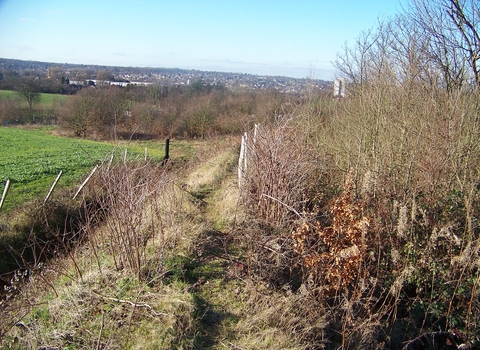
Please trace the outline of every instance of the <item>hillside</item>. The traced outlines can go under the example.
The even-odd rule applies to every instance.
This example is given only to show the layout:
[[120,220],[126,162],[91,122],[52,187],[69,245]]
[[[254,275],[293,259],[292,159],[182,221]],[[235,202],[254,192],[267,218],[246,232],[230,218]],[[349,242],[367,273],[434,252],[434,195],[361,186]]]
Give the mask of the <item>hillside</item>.
[[72,81],[82,81],[86,79],[96,79],[98,72],[108,72],[113,76],[115,81],[145,83],[152,83],[158,85],[187,85],[196,81],[201,80],[207,84],[221,85],[231,88],[253,89],[268,90],[273,89],[283,92],[302,93],[313,86],[319,89],[328,90],[332,89],[332,82],[307,78],[295,78],[279,76],[263,76],[234,72],[223,72],[190,70],[174,68],[142,67],[102,66],[97,65],[75,64],[48,62],[28,61],[0,58],[0,74],[15,72],[22,74],[26,72],[30,75],[48,76],[50,71],[55,71],[57,75],[68,77]]
[[[248,304],[261,295],[261,287],[248,280],[246,273],[228,243],[235,231],[234,224],[241,224],[243,215],[238,206],[238,188],[234,171],[238,148],[235,142],[228,140],[215,142],[214,152],[207,150],[213,147],[203,144],[198,151],[202,156],[196,166],[189,168],[186,176],[172,181],[163,195],[165,207],[162,231],[151,237],[146,249],[144,258],[147,266],[142,267],[142,277],[138,280],[127,268],[119,269],[108,255],[107,243],[97,240],[94,247],[88,244],[79,245],[70,254],[31,271],[30,275],[24,276],[19,272],[7,293],[12,298],[2,306],[2,345],[9,348],[123,348],[216,348],[231,347],[233,341],[248,344],[253,340],[249,324],[243,324],[242,319],[248,316]],[[284,347],[294,341],[284,334],[280,340],[267,332],[254,337],[267,337],[258,341],[267,345]],[[100,226],[96,230],[106,230]]]
[[[61,187],[46,204],[35,198],[7,215],[0,225],[0,264],[8,261],[16,270],[0,277],[4,283],[0,312],[0,340],[4,349],[309,349],[433,350],[480,349],[480,71],[477,60],[480,47],[479,7],[476,1],[419,1],[398,16],[382,20],[338,54],[335,65],[339,72],[337,96],[308,84],[301,94],[268,89],[262,77],[254,77],[255,85],[242,86],[235,75],[224,75],[231,85],[215,84],[216,74],[196,76],[196,82],[177,72],[158,73],[156,86],[109,86],[116,73],[83,69],[68,71],[87,80],[96,74],[103,76],[99,88],[88,82],[64,105],[45,115],[45,124],[58,122],[62,132],[75,138],[121,142],[154,142],[167,137],[186,146],[187,154],[162,162],[146,157],[113,156],[100,163],[77,197],[70,186]],[[72,87],[63,67],[55,67],[41,78],[27,70],[5,73],[1,86],[20,78],[27,88],[41,81],[60,89]],[[25,125],[38,121],[30,89],[25,91],[29,106],[21,121],[18,117],[22,109],[7,99],[0,109],[2,121],[17,120]],[[20,160],[7,163],[14,172]],[[285,81],[273,77],[270,81],[281,84]]]
[[[256,134],[256,154],[278,153],[277,170],[263,157],[249,161],[264,175],[248,177],[256,189],[269,178],[270,183],[263,191],[264,203],[257,202],[254,191],[247,194],[245,185],[239,188],[237,167],[240,138],[227,138],[191,143],[195,150],[189,162],[164,168],[131,162],[127,162],[101,169],[85,191],[82,226],[83,237],[72,235],[73,231],[55,231],[58,217],[44,218],[50,242],[43,248],[57,251],[48,260],[40,261],[16,272],[3,297],[1,312],[2,348],[9,349],[318,349],[356,348],[352,342],[360,342],[362,348],[381,349],[388,348],[399,349],[417,336],[422,336],[410,344],[434,342],[445,345],[453,341],[465,342],[452,332],[428,332],[433,317],[422,313],[418,303],[422,297],[409,296],[412,281],[407,283],[406,270],[414,277],[411,267],[395,275],[396,280],[390,285],[375,274],[375,244],[357,223],[372,224],[358,212],[362,205],[351,197],[353,186],[347,176],[343,192],[338,193],[330,208],[335,230],[348,232],[347,239],[337,240],[332,236],[323,250],[324,256],[338,249],[330,263],[322,267],[318,275],[312,274],[321,262],[313,260],[319,250],[311,236],[313,231],[325,240],[330,229],[317,222],[314,229],[306,212],[302,213],[303,220],[293,220],[294,231],[272,226],[285,215],[300,215],[279,192],[268,192],[267,188],[279,190],[274,173],[295,178],[289,189],[301,187],[303,170],[290,163],[281,163],[282,152],[288,137],[287,122],[276,133],[275,128]],[[343,274],[343,283],[329,278],[336,273]],[[31,244],[42,248],[42,243],[31,237]],[[298,154],[295,158],[300,165],[306,159]],[[261,219],[262,215],[269,217],[270,227]],[[468,293],[457,289],[455,298]],[[413,300],[414,309],[409,309],[408,300]],[[441,307],[439,298],[431,304]],[[343,267],[334,263],[343,258]],[[60,225],[68,220],[60,216]],[[70,221],[78,214],[69,213]],[[372,261],[374,269],[367,272]],[[297,268],[303,264],[303,273]]]

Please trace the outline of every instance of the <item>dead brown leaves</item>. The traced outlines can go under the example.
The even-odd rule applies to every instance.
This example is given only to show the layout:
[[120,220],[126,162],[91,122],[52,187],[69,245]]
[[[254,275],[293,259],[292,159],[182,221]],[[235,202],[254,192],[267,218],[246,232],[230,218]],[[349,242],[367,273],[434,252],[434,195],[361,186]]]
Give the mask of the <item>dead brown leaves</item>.
[[354,200],[354,192],[355,186],[352,173],[348,173],[343,189],[343,193],[331,204],[332,225],[324,228],[318,221],[313,224],[304,223],[291,233],[294,243],[294,251],[303,257],[303,265],[309,273],[309,278],[313,281],[315,286],[320,287],[327,293],[335,293],[345,289],[353,283],[359,275],[364,274],[361,267],[364,260],[366,247],[365,242],[365,236],[371,220],[363,214],[363,207],[361,203]]

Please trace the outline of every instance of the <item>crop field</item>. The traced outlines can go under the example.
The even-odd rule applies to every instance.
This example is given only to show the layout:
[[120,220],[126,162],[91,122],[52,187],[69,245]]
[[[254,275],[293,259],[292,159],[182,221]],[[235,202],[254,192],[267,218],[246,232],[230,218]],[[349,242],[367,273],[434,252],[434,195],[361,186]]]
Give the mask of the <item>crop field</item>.
[[[10,189],[1,212],[5,212],[27,201],[46,195],[49,189],[59,172],[62,171],[62,176],[59,182],[59,186],[70,186],[80,182],[83,177],[90,172],[93,166],[110,155],[116,147],[117,152],[125,152],[126,146],[128,156],[137,157],[144,156],[145,148],[137,144],[117,147],[113,144],[57,136],[52,134],[52,128],[32,129],[22,129],[6,127],[0,127],[0,148],[2,152],[0,156],[0,190],[2,194],[6,180],[10,180]],[[159,160],[163,159],[163,148],[158,145],[152,144],[148,151],[148,156]]]
[[[44,93],[40,93],[40,101],[37,103],[35,103],[35,106],[48,109],[53,108],[60,102],[68,100],[72,96],[65,95]],[[18,99],[21,103],[22,107],[27,108],[28,104],[23,96],[19,95],[17,92],[9,90],[0,90],[0,100],[5,99]]]

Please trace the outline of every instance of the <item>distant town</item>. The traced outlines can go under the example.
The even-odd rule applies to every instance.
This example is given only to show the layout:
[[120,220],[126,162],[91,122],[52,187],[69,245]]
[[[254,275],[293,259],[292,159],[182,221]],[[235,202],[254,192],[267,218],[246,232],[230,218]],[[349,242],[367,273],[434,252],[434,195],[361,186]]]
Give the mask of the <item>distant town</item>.
[[[240,73],[234,73],[192,70],[172,68],[126,67],[44,62],[0,58],[0,74],[13,71],[21,75],[38,75],[53,78],[59,75],[68,79],[70,84],[86,85],[90,82],[94,83],[98,80],[107,81],[112,85],[119,85],[124,86],[129,84],[138,85],[147,85],[151,84],[162,85],[187,85],[195,81],[202,80],[205,84],[222,85],[228,88],[261,89],[275,89],[281,92],[302,94],[308,89],[332,90],[334,82],[305,78],[301,79],[281,76],[264,76]],[[98,77],[100,71],[104,77]]]

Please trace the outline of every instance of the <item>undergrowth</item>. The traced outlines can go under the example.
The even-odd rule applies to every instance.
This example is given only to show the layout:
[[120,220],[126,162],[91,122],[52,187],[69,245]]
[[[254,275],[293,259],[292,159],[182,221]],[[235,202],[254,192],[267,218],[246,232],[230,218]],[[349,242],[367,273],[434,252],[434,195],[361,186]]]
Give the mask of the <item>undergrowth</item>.
[[[215,148],[198,141],[197,161],[163,168],[153,163],[124,161],[100,167],[83,193],[75,225],[47,225],[46,233],[54,236],[59,245],[33,245],[54,251],[54,262],[35,261],[12,276],[11,293],[2,302],[2,343],[6,348],[39,347],[86,348],[341,349],[413,349],[415,340],[438,339],[437,348],[457,342],[473,348],[479,337],[479,200],[478,115],[476,94],[445,94],[440,91],[426,96],[415,90],[404,91],[399,86],[363,87],[362,92],[343,100],[315,102],[313,97],[291,115],[274,117],[272,122],[248,132],[247,159],[239,184],[235,165],[239,148],[237,140],[216,140]],[[30,228],[31,242],[42,243]],[[51,222],[48,215],[39,215],[43,224]],[[315,120],[312,110],[322,114],[320,120]]]

